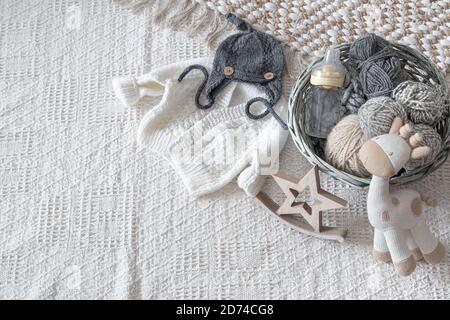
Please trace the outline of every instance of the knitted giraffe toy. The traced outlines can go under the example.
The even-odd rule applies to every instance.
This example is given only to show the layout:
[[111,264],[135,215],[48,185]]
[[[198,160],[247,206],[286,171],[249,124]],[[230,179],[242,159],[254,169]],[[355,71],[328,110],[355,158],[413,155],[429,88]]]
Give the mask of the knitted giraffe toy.
[[414,190],[408,189],[390,191],[389,182],[390,177],[394,176],[405,164],[410,159],[417,159],[427,156],[432,150],[427,146],[418,146],[422,141],[422,136],[419,132],[411,136],[412,128],[409,124],[403,125],[401,118],[395,118],[391,126],[390,132],[370,139],[362,146],[359,152],[359,157],[365,167],[373,176],[370,184],[367,203],[369,221],[374,228],[373,257],[386,263],[392,260],[398,275],[407,276],[414,271],[417,261],[423,258],[430,264],[438,264],[444,256],[447,251],[429,229],[422,214],[422,202],[427,203],[427,200]]

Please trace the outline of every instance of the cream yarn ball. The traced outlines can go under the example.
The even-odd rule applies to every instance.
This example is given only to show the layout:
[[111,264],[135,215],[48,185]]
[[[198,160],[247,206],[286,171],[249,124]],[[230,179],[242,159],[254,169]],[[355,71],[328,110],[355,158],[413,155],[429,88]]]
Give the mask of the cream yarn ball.
[[359,120],[363,131],[367,138],[372,138],[379,135],[384,134],[389,132],[392,122],[395,117],[400,117],[405,124],[407,121],[407,114],[404,106],[390,98],[385,96],[381,96],[370,99],[359,108],[358,112]]
[[328,135],[325,148],[325,160],[338,169],[360,177],[370,177],[370,173],[365,169],[358,156],[359,150],[366,140],[367,140],[361,127],[359,119],[355,113],[347,116],[340,120]]
[[395,100],[405,106],[409,119],[416,124],[423,124],[434,125],[442,119],[446,113],[447,106],[445,103],[445,99],[444,95],[439,87],[415,81],[406,81],[399,84],[393,91],[392,95]]

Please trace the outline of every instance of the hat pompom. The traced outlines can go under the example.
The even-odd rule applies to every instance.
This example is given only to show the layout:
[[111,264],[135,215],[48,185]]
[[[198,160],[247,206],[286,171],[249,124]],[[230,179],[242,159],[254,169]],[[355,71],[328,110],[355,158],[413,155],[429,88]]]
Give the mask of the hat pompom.
[[228,21],[237,27],[238,30],[242,31],[246,31],[248,32],[252,30],[252,28],[250,24],[249,24],[245,21],[241,19],[232,13],[227,13],[225,16]]

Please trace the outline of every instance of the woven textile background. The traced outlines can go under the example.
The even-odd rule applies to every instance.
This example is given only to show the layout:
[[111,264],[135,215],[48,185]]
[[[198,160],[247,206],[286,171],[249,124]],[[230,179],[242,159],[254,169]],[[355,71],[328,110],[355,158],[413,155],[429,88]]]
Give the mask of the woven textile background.
[[407,1],[397,0],[253,0],[194,0],[198,3],[222,13],[229,11],[233,12],[259,25],[279,39],[302,53],[307,55],[329,46],[352,41],[364,34],[370,32],[374,32],[390,41],[405,43],[417,49],[431,58],[441,71],[448,72],[450,37],[449,31],[450,21],[450,2],[446,0],[413,0]]
[[[352,189],[324,174],[323,187],[349,200],[350,209],[331,211],[326,216],[329,223],[349,227],[348,241],[342,244],[318,240],[295,232],[274,220],[233,184],[221,192],[195,201],[189,198],[170,165],[147,150],[138,150],[135,140],[136,128],[151,101],[132,109],[123,108],[114,97],[110,85],[110,79],[115,76],[142,73],[154,67],[185,59],[212,54],[198,39],[187,39],[183,34],[160,29],[150,24],[149,10],[140,15],[134,15],[109,1],[34,0],[24,1],[2,0],[0,4],[0,298],[78,299],[111,298],[145,299],[192,298],[256,298],[261,299],[310,298],[450,298],[450,261],[448,257],[439,265],[434,267],[421,263],[411,277],[403,279],[394,274],[392,266],[376,262],[370,256],[372,233],[366,216],[364,192]],[[415,186],[437,199],[440,207],[426,211],[430,225],[446,246],[450,248],[450,161]],[[282,155],[281,167],[290,173],[300,176],[309,168],[290,140]],[[281,199],[281,191],[269,180],[264,189]],[[290,80],[286,79],[285,92],[289,91]]]

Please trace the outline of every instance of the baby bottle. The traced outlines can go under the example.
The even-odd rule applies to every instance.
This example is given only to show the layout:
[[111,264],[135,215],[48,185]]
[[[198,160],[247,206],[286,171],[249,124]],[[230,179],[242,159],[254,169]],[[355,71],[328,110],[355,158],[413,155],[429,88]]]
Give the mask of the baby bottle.
[[340,51],[332,48],[327,50],[326,54],[322,62],[315,66],[312,70],[310,80],[311,85],[312,85],[308,103],[307,102],[305,117],[306,117],[305,128],[308,135],[320,138],[326,138],[332,129],[340,119],[341,99],[346,70],[340,61]]

